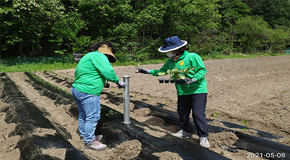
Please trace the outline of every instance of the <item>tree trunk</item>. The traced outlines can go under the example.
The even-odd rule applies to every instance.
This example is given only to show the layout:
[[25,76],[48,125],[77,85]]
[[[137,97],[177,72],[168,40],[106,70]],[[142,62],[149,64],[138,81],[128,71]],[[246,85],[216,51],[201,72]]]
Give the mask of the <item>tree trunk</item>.
[[234,35],[234,33],[232,28],[231,34],[231,38],[230,42],[231,40],[230,45],[230,49],[234,48],[233,47]]
[[21,42],[19,47],[19,51],[22,57],[24,57],[23,52],[22,54],[22,49],[23,43]]
[[143,45],[145,45],[145,24],[143,27]]
[[271,50],[272,46],[270,46],[269,48],[269,52]]
[[201,46],[201,35],[199,33],[198,38],[198,52],[200,50]]

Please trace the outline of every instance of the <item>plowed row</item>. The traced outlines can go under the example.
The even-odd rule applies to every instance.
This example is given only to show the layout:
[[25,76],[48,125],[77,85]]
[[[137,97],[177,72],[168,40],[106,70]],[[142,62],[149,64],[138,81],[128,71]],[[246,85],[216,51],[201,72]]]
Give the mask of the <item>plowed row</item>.
[[[142,143],[137,140],[130,140],[123,143],[109,146],[106,150],[99,152],[84,149],[83,144],[77,131],[77,112],[76,105],[70,94],[69,94],[73,80],[73,71],[65,71],[24,73],[9,73],[1,75],[1,110],[0,115],[1,131],[0,144],[2,148],[0,152],[0,159],[18,159],[23,156],[23,149],[32,147],[35,142],[42,137],[51,137],[60,136],[61,141],[67,146],[79,153],[85,158],[102,159],[130,159],[138,156],[142,147]],[[254,85],[242,78],[234,83],[218,84],[224,81],[233,81],[238,77],[246,77],[258,81],[267,81],[267,79],[261,79],[261,77],[269,77],[273,78],[274,71],[263,72],[264,66],[258,70],[253,69],[250,72],[246,66],[240,67],[239,74],[233,74],[217,72],[221,67],[226,71],[231,72],[231,69],[226,67],[230,64],[225,61],[222,66],[217,61],[209,61],[205,63],[209,71],[216,70],[215,74],[209,72],[207,76],[209,87],[209,105],[206,112],[209,119],[210,140],[211,146],[210,150],[231,159],[246,159],[249,154],[253,152],[244,148],[237,144],[240,138],[235,132],[239,132],[243,134],[258,137],[289,146],[289,125],[287,122],[290,116],[281,111],[289,109],[289,103],[285,99],[289,93],[289,84],[284,84],[284,88],[277,85],[284,82],[289,71],[286,69],[282,75],[286,76],[281,78],[281,74],[275,75],[281,79],[276,79],[276,88],[280,89],[284,89],[280,92],[273,91],[270,95],[269,91],[261,92],[257,95],[260,99],[255,102],[249,97],[245,95],[238,100],[234,97],[231,98],[227,93],[240,96],[244,94],[240,87],[242,82],[245,88]],[[159,108],[175,112],[176,102],[174,91],[170,92],[174,85],[170,84],[159,85],[156,77],[150,77],[151,80],[146,79],[148,75],[133,75],[130,81],[131,117],[141,123],[149,126],[144,131],[154,137],[163,137],[178,130],[177,120],[168,118],[152,108]],[[111,84],[110,88],[104,89],[101,98],[101,103],[121,113],[123,112],[123,94],[122,90],[116,88],[116,84]],[[32,150],[33,154],[24,155],[28,158],[43,157],[52,157],[55,159],[65,159],[69,154],[66,148],[54,148],[52,144],[51,147],[45,147],[40,150]],[[23,106],[33,106],[29,108],[38,111],[43,119],[39,121],[47,121],[47,124],[42,127],[34,127],[40,126],[39,122],[27,122],[23,116],[9,115],[9,113],[24,113],[27,111],[13,111],[12,106],[22,105]],[[182,159],[178,153],[167,151],[152,154],[161,159]],[[249,111],[249,107],[245,107],[243,100],[253,101],[247,105],[258,106],[260,107],[253,109],[255,113],[260,119],[251,119],[247,115],[241,116]],[[115,67],[116,72],[119,77],[126,74],[134,74],[134,67]],[[12,96],[5,93],[12,90],[10,85],[6,83],[6,79],[10,79],[18,89],[13,92]],[[265,132],[274,133],[269,130],[262,130],[266,126],[272,128],[277,136],[273,140],[272,134],[261,134],[260,130]],[[249,127],[254,129],[241,130],[244,128],[240,122],[246,119],[250,120]],[[229,112],[223,101],[227,101],[229,105],[235,105],[237,112]],[[221,121],[235,123],[241,125],[235,128],[228,126]],[[198,144],[198,136],[194,134],[192,139],[186,140],[192,143]],[[269,115],[268,105],[271,108],[276,108],[276,114],[273,110],[273,115]],[[263,94],[268,94],[268,100],[261,99]],[[273,85],[269,81],[268,87],[271,91]],[[258,94],[249,89],[248,94]],[[138,78],[142,80],[142,83],[134,81]],[[210,119],[218,118],[219,122],[210,120]],[[217,112],[219,113],[219,117],[212,116]],[[226,130],[218,131],[220,126]],[[160,67],[151,65],[146,68]],[[265,159],[265,157],[258,157],[254,159]],[[257,88],[251,87],[258,91],[263,89]],[[214,69],[209,65],[216,65]],[[278,120],[273,117],[280,116]],[[243,71],[248,70],[246,75]],[[234,152],[230,148],[235,148]],[[21,126],[23,123],[28,125]],[[33,73],[39,77],[33,76]],[[265,58],[261,60],[269,60]],[[15,123],[18,119],[19,123]],[[211,107],[218,105],[218,107]]]

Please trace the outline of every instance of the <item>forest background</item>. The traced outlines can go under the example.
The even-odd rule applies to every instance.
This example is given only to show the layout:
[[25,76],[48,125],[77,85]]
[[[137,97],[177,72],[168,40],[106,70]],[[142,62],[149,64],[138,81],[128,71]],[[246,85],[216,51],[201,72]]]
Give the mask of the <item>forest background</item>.
[[88,47],[93,44],[102,41],[111,41],[117,48],[116,56],[119,61],[133,60],[140,61],[164,58],[164,54],[159,53],[157,49],[163,45],[163,41],[166,37],[177,35],[181,39],[190,42],[187,46],[189,51],[195,52],[201,55],[216,54],[245,53],[249,54],[260,52],[283,52],[285,48],[290,48],[290,0],[0,0],[0,16],[1,24],[0,33],[1,37],[0,46],[0,59],[15,57],[19,56],[26,57],[44,57],[64,55],[75,53],[80,53],[84,54],[88,52]]

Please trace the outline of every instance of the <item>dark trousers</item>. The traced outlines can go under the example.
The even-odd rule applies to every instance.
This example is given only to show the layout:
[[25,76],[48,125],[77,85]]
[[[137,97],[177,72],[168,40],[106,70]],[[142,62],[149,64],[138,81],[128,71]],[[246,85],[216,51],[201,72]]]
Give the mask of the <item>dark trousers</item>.
[[191,125],[189,121],[189,116],[192,109],[192,115],[196,129],[197,129],[197,133],[199,137],[208,137],[207,124],[205,111],[207,100],[207,93],[202,93],[200,94],[194,94],[190,95],[178,96],[178,111],[180,122],[179,126],[185,131],[188,133],[191,133]]

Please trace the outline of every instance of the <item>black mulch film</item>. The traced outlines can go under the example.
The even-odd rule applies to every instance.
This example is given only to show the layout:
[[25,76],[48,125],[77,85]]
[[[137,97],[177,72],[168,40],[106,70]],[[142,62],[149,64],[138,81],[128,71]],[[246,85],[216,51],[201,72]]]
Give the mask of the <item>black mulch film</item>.
[[[5,108],[1,108],[0,112],[6,112],[5,123],[16,123],[17,125],[10,136],[21,135],[21,138],[17,145],[21,152],[21,159],[26,160],[51,160],[49,159],[57,160],[58,158],[43,154],[41,149],[54,148],[66,148],[65,160],[80,160],[95,159],[86,155],[78,150],[67,141],[72,136],[60,125],[51,122],[44,117],[50,113],[39,109],[23,94],[19,90],[13,81],[3,72],[0,76],[0,87],[2,91],[1,99],[6,103],[11,104]],[[131,118],[131,124],[127,125],[122,123],[123,118],[123,114],[102,104],[102,118],[98,125],[98,130],[95,132],[101,132],[104,136],[103,141],[110,148],[116,147],[116,144],[136,139],[142,143],[142,149],[138,156],[133,159],[136,160],[159,159],[151,153],[168,151],[178,153],[180,157],[186,160],[220,160],[228,158],[200,146],[199,144],[193,143],[185,139],[176,138],[170,135],[163,136],[162,138],[154,137],[143,131],[145,127],[155,130],[144,124],[140,123]],[[238,149],[246,150],[255,153],[280,153],[284,152],[286,158],[290,157],[290,147],[280,144],[269,139],[281,138],[281,136],[274,135],[266,132],[258,131],[259,137],[248,135],[244,133],[215,126],[208,125],[209,132],[216,133],[225,131],[235,133],[239,138],[234,145],[236,148],[225,147],[225,150],[234,152]],[[45,95],[61,104],[66,103],[71,103],[70,114],[77,119],[77,108],[76,104],[72,102],[72,97],[59,97],[64,94],[54,90],[50,91],[49,89],[41,87],[41,83],[33,83],[32,85],[40,90],[45,90],[39,93]],[[164,119],[166,125],[176,125],[178,121],[178,117],[177,113],[169,111],[165,109],[148,105],[140,105],[143,107],[147,107],[151,109],[151,115]],[[41,137],[39,136],[31,136],[31,133],[38,128],[46,128],[55,130],[58,134]],[[223,122],[228,128],[242,128],[243,126],[238,125],[227,122]],[[118,113],[107,117],[105,114],[111,110]],[[134,101],[133,104],[140,104],[145,102]],[[136,107],[133,109],[140,109],[140,107]],[[278,156],[272,159],[279,159]]]
[[[45,149],[53,147],[56,148],[66,148],[66,159],[75,160],[87,160],[92,159],[78,150],[67,141],[68,138],[71,138],[70,134],[60,125],[56,125],[52,123],[45,117],[48,113],[42,111],[33,104],[24,94],[20,92],[18,88],[12,80],[8,76],[1,74],[0,80],[0,84],[2,89],[2,93],[1,98],[5,102],[11,104],[5,108],[1,108],[1,112],[6,112],[5,121],[7,123],[15,123],[16,125],[14,131],[8,136],[19,135],[22,137],[16,146],[20,151],[22,160],[58,160],[59,158],[43,154],[41,148]],[[55,130],[57,134],[53,136],[46,136],[42,137],[31,135],[32,131],[38,128],[44,128],[51,129]]]

